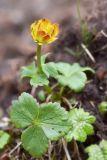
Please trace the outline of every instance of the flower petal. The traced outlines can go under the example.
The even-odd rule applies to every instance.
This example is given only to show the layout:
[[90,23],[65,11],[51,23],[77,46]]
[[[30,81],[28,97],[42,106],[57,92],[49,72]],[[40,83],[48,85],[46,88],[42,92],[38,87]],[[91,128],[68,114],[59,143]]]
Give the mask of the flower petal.
[[59,32],[59,26],[56,24],[51,23],[50,20],[46,19],[41,19],[41,20],[34,22],[31,26],[31,34],[34,40],[38,42],[36,43],[43,44],[50,43],[56,40],[57,39],[56,35],[57,36]]
[[59,25],[57,24],[52,25],[54,26],[53,32],[52,32],[51,36],[57,36],[59,33]]

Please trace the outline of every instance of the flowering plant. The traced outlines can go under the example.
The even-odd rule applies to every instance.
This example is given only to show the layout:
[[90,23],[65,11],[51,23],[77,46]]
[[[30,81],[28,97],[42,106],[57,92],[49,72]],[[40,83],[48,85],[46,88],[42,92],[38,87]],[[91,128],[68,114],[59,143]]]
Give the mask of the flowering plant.
[[[47,150],[49,141],[55,141],[61,139],[64,143],[64,138],[70,141],[74,139],[82,142],[86,140],[87,136],[93,134],[94,130],[92,126],[95,120],[94,116],[91,116],[86,112],[82,109],[75,109],[73,110],[70,104],[69,99],[63,96],[66,87],[69,87],[71,91],[79,92],[83,89],[87,80],[86,71],[95,72],[91,68],[87,67],[82,67],[76,63],[71,65],[71,64],[61,62],[57,63],[51,62],[45,63],[46,55],[41,56],[41,48],[43,44],[47,44],[52,42],[56,40],[59,32],[59,28],[57,24],[52,24],[49,20],[45,19],[40,20],[35,22],[31,25],[31,33],[33,40],[37,42],[37,52],[36,50],[37,59],[36,63],[34,62],[28,66],[22,68],[22,77],[30,77],[30,83],[33,87],[31,91],[32,95],[24,92],[19,96],[18,100],[14,101],[12,105],[10,114],[12,122],[17,126],[15,127],[25,129],[22,132],[21,139],[23,147],[34,157],[41,157]],[[43,86],[43,89],[45,89],[44,96],[42,93],[42,98],[43,102],[42,104],[38,103],[35,97],[35,89],[39,86]],[[50,83],[49,76],[57,80],[58,84],[57,86],[61,89],[57,92],[55,92],[54,89],[56,87],[52,87],[48,84]],[[61,107],[62,101],[69,106],[69,112],[63,107]],[[82,132],[83,136],[79,134]],[[40,97],[38,100],[41,101]],[[91,131],[85,129],[87,128]],[[47,98],[44,97],[47,96]],[[32,92],[33,89],[33,94]]]

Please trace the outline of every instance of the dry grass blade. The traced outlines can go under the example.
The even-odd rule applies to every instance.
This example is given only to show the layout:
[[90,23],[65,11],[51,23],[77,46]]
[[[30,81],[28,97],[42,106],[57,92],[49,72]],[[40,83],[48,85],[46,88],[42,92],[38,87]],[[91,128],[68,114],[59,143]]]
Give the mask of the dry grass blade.
[[105,30],[101,30],[101,34],[105,37],[107,38],[107,34],[103,31]]
[[87,45],[81,44],[81,46],[89,57],[92,61],[94,64],[96,62],[94,58],[91,53],[86,46]]
[[64,139],[62,139],[62,142],[63,146],[67,159],[68,160],[72,160],[68,151],[67,146],[67,145]]

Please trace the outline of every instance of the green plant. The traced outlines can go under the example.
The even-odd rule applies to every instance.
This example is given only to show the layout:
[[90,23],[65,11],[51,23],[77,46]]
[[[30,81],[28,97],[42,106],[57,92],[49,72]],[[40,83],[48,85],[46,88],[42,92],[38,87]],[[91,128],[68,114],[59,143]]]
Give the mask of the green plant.
[[[65,138],[70,140],[74,139],[83,142],[86,140],[87,136],[93,134],[94,130],[92,125],[95,121],[95,117],[86,112],[82,109],[73,109],[69,112],[63,107],[61,107],[60,103],[62,104],[62,100],[64,100],[70,104],[69,100],[65,97],[63,97],[64,92],[66,88],[70,91],[78,92],[82,91],[85,86],[87,79],[86,72],[88,71],[94,73],[94,70],[89,67],[81,67],[78,63],[70,64],[62,62],[55,63],[51,62],[46,63],[46,59],[47,55],[41,55],[41,49],[43,44],[47,44],[52,42],[55,40],[58,33],[59,32],[57,24],[52,24],[48,19],[42,19],[33,23],[31,26],[31,33],[33,38],[37,43],[37,61],[32,62],[31,64],[22,68],[21,72],[21,76],[30,78],[30,83],[32,87],[31,93],[34,88],[35,90],[38,86],[42,86],[40,92],[31,94],[34,95],[32,96],[29,94],[24,92],[19,96],[18,100],[13,101],[10,114],[11,120],[17,128],[23,129],[22,131],[21,138],[22,146],[34,157],[40,157],[47,152],[48,146],[49,141],[56,141],[65,137]],[[57,82],[56,88],[50,85],[50,78]],[[40,104],[38,103],[35,97],[39,97],[39,99],[44,103]],[[79,135],[80,131],[83,134]],[[56,101],[61,102],[57,104]],[[68,107],[71,108],[73,107]]]
[[102,114],[105,114],[107,111],[107,102],[105,101],[101,102],[98,106],[99,110]]
[[10,135],[7,133],[1,130],[0,131],[0,149],[4,149],[2,148],[6,147],[4,146],[8,144],[10,139]]
[[89,31],[87,22],[86,21],[81,15],[80,8],[80,0],[76,0],[77,6],[77,11],[80,22],[80,28],[83,41],[87,47],[89,45],[93,37],[93,33]]
[[71,110],[68,114],[69,114],[69,118],[71,125],[71,129],[67,134],[65,137],[65,138],[68,142],[72,140],[73,139],[81,142],[85,142],[87,138],[88,135],[92,135],[94,133],[94,129],[92,125],[95,121],[95,117],[91,115],[87,112],[86,112],[81,108],[79,109],[75,108]]
[[91,145],[86,148],[86,152],[88,153],[89,157],[87,160],[107,160],[107,141],[106,140],[102,140],[99,145],[95,144]]

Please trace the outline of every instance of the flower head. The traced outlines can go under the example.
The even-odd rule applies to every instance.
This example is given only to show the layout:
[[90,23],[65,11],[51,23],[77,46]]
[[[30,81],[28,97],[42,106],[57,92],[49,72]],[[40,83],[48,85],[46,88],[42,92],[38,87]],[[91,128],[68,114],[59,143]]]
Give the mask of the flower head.
[[59,32],[59,28],[58,24],[54,24],[49,21],[51,20],[45,19],[41,19],[31,24],[31,33],[33,40],[37,42],[39,45],[46,44],[50,43],[56,40],[57,38],[57,36]]

